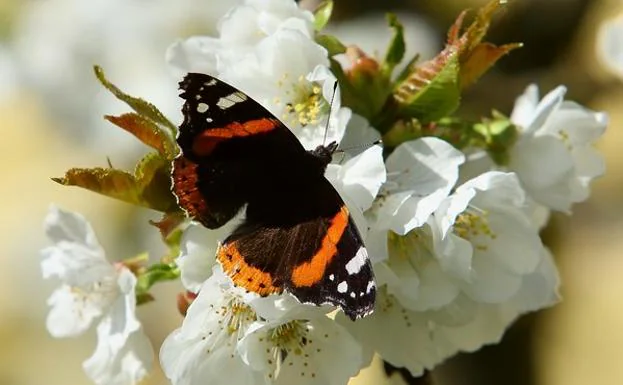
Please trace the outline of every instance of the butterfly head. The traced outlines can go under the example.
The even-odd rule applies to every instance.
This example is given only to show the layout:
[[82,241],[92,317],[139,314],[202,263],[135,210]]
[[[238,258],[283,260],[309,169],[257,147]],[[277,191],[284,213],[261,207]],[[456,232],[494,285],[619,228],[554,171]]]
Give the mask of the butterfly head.
[[336,151],[338,146],[337,142],[333,141],[327,145],[321,145],[311,152],[324,164],[327,165],[331,162],[333,155]]

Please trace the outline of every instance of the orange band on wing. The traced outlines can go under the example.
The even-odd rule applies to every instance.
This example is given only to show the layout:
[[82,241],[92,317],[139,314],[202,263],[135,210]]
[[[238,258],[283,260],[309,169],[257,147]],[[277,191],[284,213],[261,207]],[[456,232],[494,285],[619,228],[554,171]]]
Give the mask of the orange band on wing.
[[309,287],[319,282],[324,277],[326,268],[332,260],[337,254],[337,245],[345,230],[349,222],[349,212],[345,205],[341,209],[333,218],[325,236],[322,241],[320,248],[309,262],[305,262],[294,269],[291,276],[291,280],[295,287]]
[[220,246],[217,253],[217,257],[221,264],[225,273],[229,275],[235,284],[244,288],[250,291],[255,292],[263,296],[274,293],[280,293],[282,289],[273,285],[273,281],[271,275],[257,268],[251,266],[245,262],[243,257],[238,250],[234,242]]
[[172,180],[172,189],[178,200],[179,205],[187,212],[190,217],[195,218],[200,218],[208,210],[205,200],[201,194],[197,187],[198,178],[197,165],[191,161],[183,157],[178,157],[173,160]]
[[196,155],[201,156],[209,155],[220,142],[235,137],[243,137],[270,131],[276,128],[278,124],[274,119],[264,118],[253,120],[242,123],[234,122],[222,128],[213,128],[204,131],[194,138],[193,143],[193,150]]

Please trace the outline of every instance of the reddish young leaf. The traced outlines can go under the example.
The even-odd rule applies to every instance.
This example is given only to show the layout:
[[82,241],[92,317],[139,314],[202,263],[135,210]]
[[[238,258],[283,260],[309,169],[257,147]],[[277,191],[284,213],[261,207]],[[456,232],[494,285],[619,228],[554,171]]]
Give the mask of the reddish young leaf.
[[142,142],[156,150],[166,159],[171,160],[175,157],[178,150],[172,141],[170,135],[161,129],[157,124],[143,116],[136,113],[127,113],[119,116],[114,116],[106,115],[105,119],[132,134]]

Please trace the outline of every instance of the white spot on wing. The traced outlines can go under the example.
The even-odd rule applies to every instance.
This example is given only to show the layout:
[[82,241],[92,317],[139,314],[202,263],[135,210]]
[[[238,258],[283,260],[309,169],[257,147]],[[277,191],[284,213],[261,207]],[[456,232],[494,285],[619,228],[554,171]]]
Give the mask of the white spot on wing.
[[358,250],[355,255],[345,266],[347,271],[349,275],[353,275],[358,273],[365,264],[368,256],[366,249],[362,245]]
[[369,281],[367,285],[366,292],[367,293],[369,294],[371,291],[375,286],[375,282],[372,280],[370,281]]
[[331,281],[334,281],[335,277],[334,274],[332,274],[329,276],[329,280]]
[[243,102],[244,101],[248,99],[247,95],[241,92],[237,92],[232,94],[227,97],[235,103]]
[[351,298],[355,298],[356,296],[355,292],[351,292],[350,295]]
[[348,285],[346,281],[343,281],[339,283],[337,287],[337,291],[340,293],[345,293],[348,289]]
[[204,85],[207,86],[212,86],[218,83],[217,82],[215,79],[211,79],[210,81],[206,82],[204,82]]
[[222,109],[226,109],[229,108],[235,104],[236,103],[232,101],[225,97],[221,97],[217,103],[217,106]]
[[197,106],[197,112],[202,113],[204,113],[209,109],[209,105],[205,103],[199,103]]
[[244,101],[248,99],[248,97],[243,93],[238,91],[224,97],[221,97],[217,103],[217,106],[221,108],[222,109],[226,109],[231,107],[236,104]]

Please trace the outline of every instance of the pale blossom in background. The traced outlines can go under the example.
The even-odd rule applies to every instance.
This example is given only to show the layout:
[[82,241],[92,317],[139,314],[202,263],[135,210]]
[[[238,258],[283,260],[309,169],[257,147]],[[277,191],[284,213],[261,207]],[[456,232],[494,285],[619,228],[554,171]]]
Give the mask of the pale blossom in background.
[[596,48],[598,57],[601,59],[606,68],[620,78],[623,78],[623,14],[620,14],[604,22],[600,25],[599,32],[597,36]]
[[17,73],[18,69],[14,55],[14,53],[8,48],[6,44],[0,44],[0,105],[9,100],[10,98],[15,96],[18,88]]
[[567,88],[560,86],[551,91],[539,101],[538,87],[532,84],[516,101],[510,120],[519,128],[520,132],[517,143],[511,148],[508,169],[517,173],[523,187],[531,198],[539,204],[556,211],[570,212],[572,204],[586,200],[590,193],[589,186],[591,181],[605,172],[605,166],[602,156],[594,147],[594,143],[604,134],[607,124],[607,114],[593,111],[574,102],[563,100]]
[[51,206],[45,221],[46,232],[53,244],[42,250],[42,269],[44,278],[56,277],[61,280],[61,287],[54,292],[48,302],[51,307],[47,322],[48,331],[55,337],[71,337],[83,334],[93,323],[98,323],[97,329],[98,341],[95,353],[82,364],[88,376],[98,385],[132,385],[145,376],[151,368],[154,353],[149,340],[143,332],[141,325],[135,314],[136,306],[135,292],[136,278],[126,267],[108,261],[91,227],[82,216]]
[[134,95],[144,95],[174,121],[181,119],[179,112],[180,103],[177,94],[177,78],[172,76],[163,59],[163,54],[170,43],[181,34],[195,32],[214,33],[217,19],[237,3],[233,2],[207,2],[199,0],[164,1],[116,0],[47,0],[25,2],[14,24],[12,33],[16,37],[9,48],[15,60],[15,80],[19,85],[31,90],[39,97],[41,102],[59,122],[58,126],[70,131],[72,137],[87,145],[96,146],[98,150],[117,159],[133,158],[140,147],[133,138],[102,119],[102,115],[126,112],[126,106],[104,91],[92,72],[94,64],[100,65],[115,84],[123,85],[124,90]]

